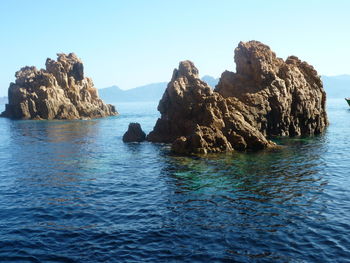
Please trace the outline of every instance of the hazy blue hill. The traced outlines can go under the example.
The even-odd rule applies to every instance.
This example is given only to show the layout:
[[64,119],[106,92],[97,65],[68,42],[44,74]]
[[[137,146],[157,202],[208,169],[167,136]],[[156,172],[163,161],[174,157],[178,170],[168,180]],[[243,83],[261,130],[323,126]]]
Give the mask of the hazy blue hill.
[[[150,101],[156,101],[160,100],[167,86],[167,82],[160,82],[142,86],[127,90],[122,90],[117,86],[113,86],[101,89],[99,89],[99,95],[106,103],[123,102]],[[340,75],[336,76],[321,76],[328,98],[341,98],[350,97],[350,75]],[[204,75],[201,79],[214,89],[220,79],[208,75]],[[0,97],[0,104],[6,104],[8,101],[7,97]]]
[[219,78],[215,78],[211,76],[207,75],[206,75],[202,77],[203,82],[204,81],[210,86],[214,89],[217,84],[218,84],[219,80]]
[[137,101],[150,101],[159,100],[162,96],[167,86],[167,82],[161,82],[159,83],[154,83],[138,87],[128,90],[124,91],[126,97],[132,100]]
[[[116,86],[100,89],[99,92],[100,97],[107,103],[121,102],[152,101],[156,101],[160,100],[167,86],[167,82],[161,82],[159,83],[154,83],[127,90],[123,90]],[[350,97],[350,75],[341,75],[337,76],[321,76],[328,98],[339,98]],[[214,89],[217,84],[220,78],[215,78],[206,74],[201,79]]]
[[8,98],[6,97],[0,97],[0,104],[6,104],[8,102]]
[[99,95],[102,100],[108,103],[119,102],[152,101],[159,100],[164,92],[167,84],[166,82],[161,82],[159,83],[155,83],[142,86],[127,90],[123,90],[116,86],[106,87],[108,88],[99,89]]
[[338,76],[321,76],[327,95],[328,98],[341,98],[350,97],[350,75],[340,75]]
[[119,88],[120,87],[114,85],[114,86],[109,87],[101,89],[98,90],[99,96],[104,100],[108,98],[109,97],[118,97],[122,96],[123,92],[123,90]]
[[[160,100],[167,86],[167,82],[160,82],[158,83],[154,83],[142,86],[127,90],[122,90],[117,86],[113,86],[105,88],[99,89],[99,95],[102,99],[104,101],[108,103],[121,102],[132,102],[141,101],[139,102],[148,101],[156,101]],[[201,79],[209,84],[214,89],[219,79],[207,75]]]

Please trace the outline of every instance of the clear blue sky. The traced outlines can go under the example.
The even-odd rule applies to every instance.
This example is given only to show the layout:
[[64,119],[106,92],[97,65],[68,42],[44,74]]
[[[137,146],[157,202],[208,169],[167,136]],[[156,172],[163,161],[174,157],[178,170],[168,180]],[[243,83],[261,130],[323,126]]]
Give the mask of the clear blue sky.
[[24,65],[33,65],[43,67],[47,57],[56,58],[57,52],[75,52],[84,62],[86,75],[92,77],[97,88],[101,88],[113,85],[126,89],[150,83],[170,80],[173,68],[177,67],[179,60],[191,59],[199,69],[201,75],[209,74],[218,78],[225,69],[234,71],[233,51],[239,41],[258,40],[267,44],[282,58],[293,54],[315,66],[320,75],[350,74],[350,14],[350,1],[332,0],[293,0],[289,1],[273,0],[240,1],[202,0],[173,1],[163,0],[131,0],[127,1],[109,0],[90,1],[70,0],[2,0],[0,4],[0,32],[1,36],[0,47],[0,95],[6,95],[9,83],[14,80],[14,73]]

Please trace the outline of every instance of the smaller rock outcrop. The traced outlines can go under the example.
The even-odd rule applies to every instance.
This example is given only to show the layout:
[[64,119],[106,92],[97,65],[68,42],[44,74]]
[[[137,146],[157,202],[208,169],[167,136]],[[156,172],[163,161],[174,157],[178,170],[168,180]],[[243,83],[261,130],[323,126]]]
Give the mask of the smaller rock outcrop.
[[141,125],[138,123],[130,123],[127,131],[123,136],[123,142],[141,142],[145,140],[146,139],[146,135],[141,128]]
[[4,111],[0,116],[15,119],[84,119],[104,117],[118,114],[113,105],[106,104],[98,97],[98,93],[91,79],[84,76],[84,69],[82,61],[73,53],[67,54],[58,54],[57,61],[48,58],[46,62],[46,69],[39,70],[35,67],[24,67],[15,74],[16,78],[15,83],[11,83],[8,92],[8,102]]

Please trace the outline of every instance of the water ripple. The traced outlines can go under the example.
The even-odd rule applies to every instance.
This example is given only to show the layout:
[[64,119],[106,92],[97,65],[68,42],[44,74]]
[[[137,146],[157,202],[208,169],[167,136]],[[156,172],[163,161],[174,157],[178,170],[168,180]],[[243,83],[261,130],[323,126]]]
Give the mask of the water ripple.
[[147,143],[123,144],[121,138],[130,121],[139,121],[148,133],[151,129],[157,117],[156,103],[124,104],[119,107],[126,115],[91,121],[12,121],[0,118],[0,228],[0,262],[346,262],[350,257],[349,216],[350,208],[350,180],[347,174],[349,167],[348,143],[346,132],[350,132],[350,113],[337,102],[331,108],[329,114],[333,124],[323,136],[312,138],[280,139],[279,143],[287,146],[278,151],[240,154],[209,155],[205,157],[182,157],[171,155],[168,145]]

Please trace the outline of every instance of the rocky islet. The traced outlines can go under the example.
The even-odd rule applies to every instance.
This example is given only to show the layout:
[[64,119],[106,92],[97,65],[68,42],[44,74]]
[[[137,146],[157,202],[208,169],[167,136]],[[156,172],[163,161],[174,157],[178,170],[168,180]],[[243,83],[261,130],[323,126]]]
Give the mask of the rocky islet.
[[328,124],[325,106],[326,96],[321,80],[316,71],[312,66],[294,56],[289,56],[286,60],[276,57],[275,53],[267,46],[257,41],[240,42],[235,52],[236,73],[225,71],[214,91],[204,82],[199,79],[198,70],[191,61],[180,62],[179,68],[175,69],[172,77],[162,98],[159,103],[158,109],[161,114],[153,130],[147,137],[148,141],[172,143],[172,151],[182,154],[218,152],[229,152],[235,150],[256,150],[277,147],[270,139],[276,136],[308,136],[322,133]]
[[[288,57],[285,61],[277,56],[268,46],[256,41],[240,42],[235,51],[236,72],[224,71],[214,91],[207,83],[200,79],[198,70],[191,61],[180,61],[179,68],[174,70],[173,75],[157,107],[161,114],[152,131],[146,136],[138,123],[131,123],[128,130],[122,138],[126,142],[147,140],[153,142],[171,143],[173,151],[180,154],[257,150],[277,147],[270,139],[276,136],[308,136],[322,133],[328,124],[327,114],[325,109],[326,95],[320,78],[313,67],[294,56]],[[34,67],[24,67],[15,74],[17,80],[9,85],[8,96],[9,102],[1,116],[16,119],[89,119],[117,115],[116,107],[105,103],[100,99],[91,79],[84,76],[84,67],[82,61],[73,53],[67,54],[58,54],[57,60],[47,59],[46,68],[38,70]]]
[[98,93],[91,79],[84,76],[84,67],[82,61],[73,53],[67,54],[57,54],[57,61],[48,58],[46,61],[46,69],[39,70],[35,67],[24,67],[15,74],[16,78],[15,83],[11,83],[8,90],[8,102],[4,111],[0,116],[15,119],[84,119],[97,118],[116,115],[118,114],[114,106],[109,104],[106,104],[99,98]]

